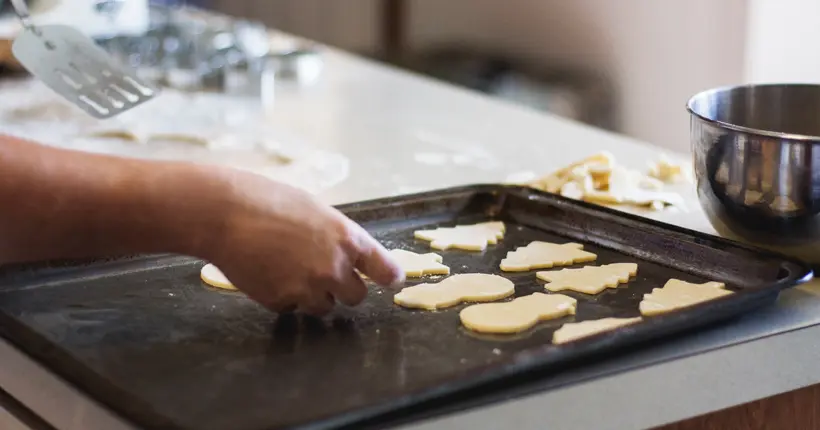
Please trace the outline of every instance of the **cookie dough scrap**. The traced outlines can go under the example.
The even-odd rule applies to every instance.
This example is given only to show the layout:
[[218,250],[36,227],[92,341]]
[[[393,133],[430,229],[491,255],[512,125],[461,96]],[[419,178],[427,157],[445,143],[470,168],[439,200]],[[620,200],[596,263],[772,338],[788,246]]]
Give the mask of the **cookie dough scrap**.
[[565,269],[554,271],[544,271],[535,273],[538,279],[549,282],[545,287],[548,291],[555,292],[569,290],[591,295],[598,294],[608,288],[616,288],[619,284],[628,282],[631,277],[637,275],[637,263],[615,263],[601,266],[588,266],[576,269]]
[[530,187],[549,192],[558,193],[565,184],[578,177],[580,173],[588,169],[594,170],[600,172],[604,171],[614,165],[614,156],[608,152],[601,152],[580,160],[549,174],[528,183]]
[[414,232],[414,238],[430,241],[432,249],[445,250],[452,248],[473,251],[481,251],[485,250],[488,244],[492,245],[497,244],[500,239],[502,239],[505,232],[505,226],[503,222],[496,221],[494,222],[487,222],[471,225],[462,225],[454,227],[444,227],[431,230],[419,230]]
[[790,212],[800,210],[800,206],[796,204],[793,200],[786,196],[776,196],[773,200],[769,206],[773,211]]
[[520,247],[513,251],[508,252],[505,258],[501,261],[500,265],[501,271],[512,272],[518,272],[556,267],[569,265],[577,263],[590,262],[596,259],[597,255],[583,250],[583,245],[576,243],[557,244],[553,243],[538,241],[534,241],[524,247]]
[[463,302],[486,302],[498,300],[511,296],[514,292],[514,284],[509,280],[500,276],[488,274],[458,274],[445,279],[437,283],[426,283],[404,288],[394,296],[394,302],[403,307],[430,310],[435,310],[454,306]]
[[425,275],[449,275],[450,271],[449,267],[441,263],[443,260],[440,255],[433,253],[420,254],[402,249],[394,249],[389,251],[392,256],[404,271],[406,277],[421,277]]
[[465,327],[475,332],[503,334],[519,333],[533,327],[539,322],[575,314],[577,303],[576,299],[560,294],[549,295],[542,293],[534,293],[527,296],[517,298],[509,302],[476,304],[467,307],[460,312],[459,316],[462,323]]
[[661,288],[654,288],[651,293],[644,295],[643,299],[640,303],[639,308],[642,315],[647,316],[659,315],[733,294],[733,292],[725,289],[725,284],[718,282],[709,282],[701,284],[691,283],[675,279],[671,279]]
[[530,187],[544,191],[556,193],[568,198],[604,205],[628,205],[651,208],[655,210],[662,210],[667,206],[685,207],[683,199],[678,193],[664,191],[665,183],[674,183],[687,176],[687,172],[682,165],[677,164],[666,158],[650,165],[650,174],[645,174],[617,164],[614,157],[609,152],[602,152],[573,163],[554,172],[527,183]]
[[640,316],[633,318],[607,318],[596,320],[592,320],[565,324],[560,328],[554,332],[552,342],[555,344],[562,344],[567,343],[601,333],[640,322],[642,319]]
[[655,203],[681,207],[685,205],[682,197],[676,193],[660,191],[664,184],[657,182],[652,182],[652,178],[648,178],[637,172],[621,167],[612,169],[607,190],[594,190],[587,193],[583,196],[584,200],[592,203],[613,204],[630,204],[638,206],[651,206]]
[[229,290],[238,290],[215,265],[209,263],[202,267],[200,274],[202,281],[211,286],[217,288]]
[[649,164],[648,175],[665,183],[677,183],[685,181],[692,182],[690,171],[684,167],[682,163],[675,162],[669,159],[666,155],[662,155],[658,161]]

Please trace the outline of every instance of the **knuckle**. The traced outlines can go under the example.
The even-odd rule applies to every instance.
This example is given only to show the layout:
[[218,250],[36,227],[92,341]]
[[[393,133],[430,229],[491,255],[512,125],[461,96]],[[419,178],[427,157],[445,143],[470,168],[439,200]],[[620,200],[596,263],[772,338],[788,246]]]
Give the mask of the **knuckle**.
[[335,294],[341,303],[350,306],[355,306],[361,303],[367,297],[367,287],[361,279],[351,278],[343,285],[343,287],[336,290]]
[[343,220],[338,222],[337,230],[338,244],[345,253],[349,255],[357,252],[360,246],[357,228],[349,222]]
[[331,267],[324,268],[315,270],[311,278],[311,287],[318,288],[323,288],[335,284],[339,282],[339,278],[336,270]]
[[350,265],[349,261],[344,254],[335,253],[326,260],[318,264],[312,269],[310,278],[309,276],[310,283],[309,287],[314,288],[331,289],[345,281],[345,269],[349,269]]

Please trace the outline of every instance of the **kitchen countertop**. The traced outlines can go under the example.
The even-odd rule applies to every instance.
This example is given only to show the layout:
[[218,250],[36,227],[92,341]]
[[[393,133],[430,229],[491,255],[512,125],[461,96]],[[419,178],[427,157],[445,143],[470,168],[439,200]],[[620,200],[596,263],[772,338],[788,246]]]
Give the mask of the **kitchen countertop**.
[[[350,174],[344,182],[319,194],[328,203],[340,203],[464,184],[497,182],[529,172],[544,173],[603,149],[612,152],[619,162],[641,170],[661,153],[658,148],[624,137],[505,103],[334,50],[326,50],[323,78],[309,87],[281,82],[269,122],[320,148],[345,154],[350,160]],[[820,302],[820,282],[812,282],[782,294],[777,304],[733,323],[643,349],[584,368],[589,380],[540,392],[521,386],[503,401],[407,424],[405,428],[422,429],[472,428],[476,429],[517,428],[606,429],[646,428],[688,418],[820,382]],[[0,387],[57,428],[82,430],[131,428],[60,381],[5,342],[0,342]],[[681,191],[689,203],[688,211],[654,213],[655,219],[709,233],[715,233],[700,210],[690,186]],[[17,428],[9,421],[3,428]],[[669,360],[683,353],[688,357]]]

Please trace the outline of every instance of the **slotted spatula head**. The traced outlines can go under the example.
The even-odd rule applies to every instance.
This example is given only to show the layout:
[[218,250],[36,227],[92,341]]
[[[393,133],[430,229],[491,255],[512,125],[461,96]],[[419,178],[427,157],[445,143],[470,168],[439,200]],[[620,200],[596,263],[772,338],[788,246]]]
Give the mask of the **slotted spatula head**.
[[60,25],[47,25],[43,26],[27,26],[18,36],[13,43],[12,50],[16,58],[29,72],[53,90],[92,116],[100,119],[109,118],[151,99],[159,92],[156,88],[142,81],[132,72],[118,65],[108,53],[98,46],[88,37],[72,27]]

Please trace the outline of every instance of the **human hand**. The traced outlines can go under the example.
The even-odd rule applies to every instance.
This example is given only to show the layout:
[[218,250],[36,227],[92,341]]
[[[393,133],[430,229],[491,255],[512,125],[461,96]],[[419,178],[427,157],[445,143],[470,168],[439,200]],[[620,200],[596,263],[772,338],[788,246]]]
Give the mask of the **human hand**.
[[10,137],[0,136],[0,201],[16,203],[0,209],[0,264],[63,259],[80,259],[105,256],[163,253],[186,254],[206,259],[220,267],[228,278],[251,298],[275,311],[297,309],[319,315],[330,310],[336,301],[350,305],[360,303],[366,295],[366,288],[354,268],[382,286],[402,282],[403,274],[384,249],[360,227],[329,206],[321,204],[304,192],[251,173],[209,165],[108,156],[46,146]]
[[237,288],[262,305],[276,312],[298,310],[308,314],[320,316],[330,311],[337,301],[350,306],[360,303],[366,296],[367,288],[355,268],[379,285],[388,286],[403,282],[404,274],[384,248],[361,227],[330,206],[319,203],[313,196],[287,185],[274,182],[253,174],[231,171],[227,175],[229,179],[230,196],[219,212],[222,218],[216,240],[209,243],[203,256],[219,267]]

